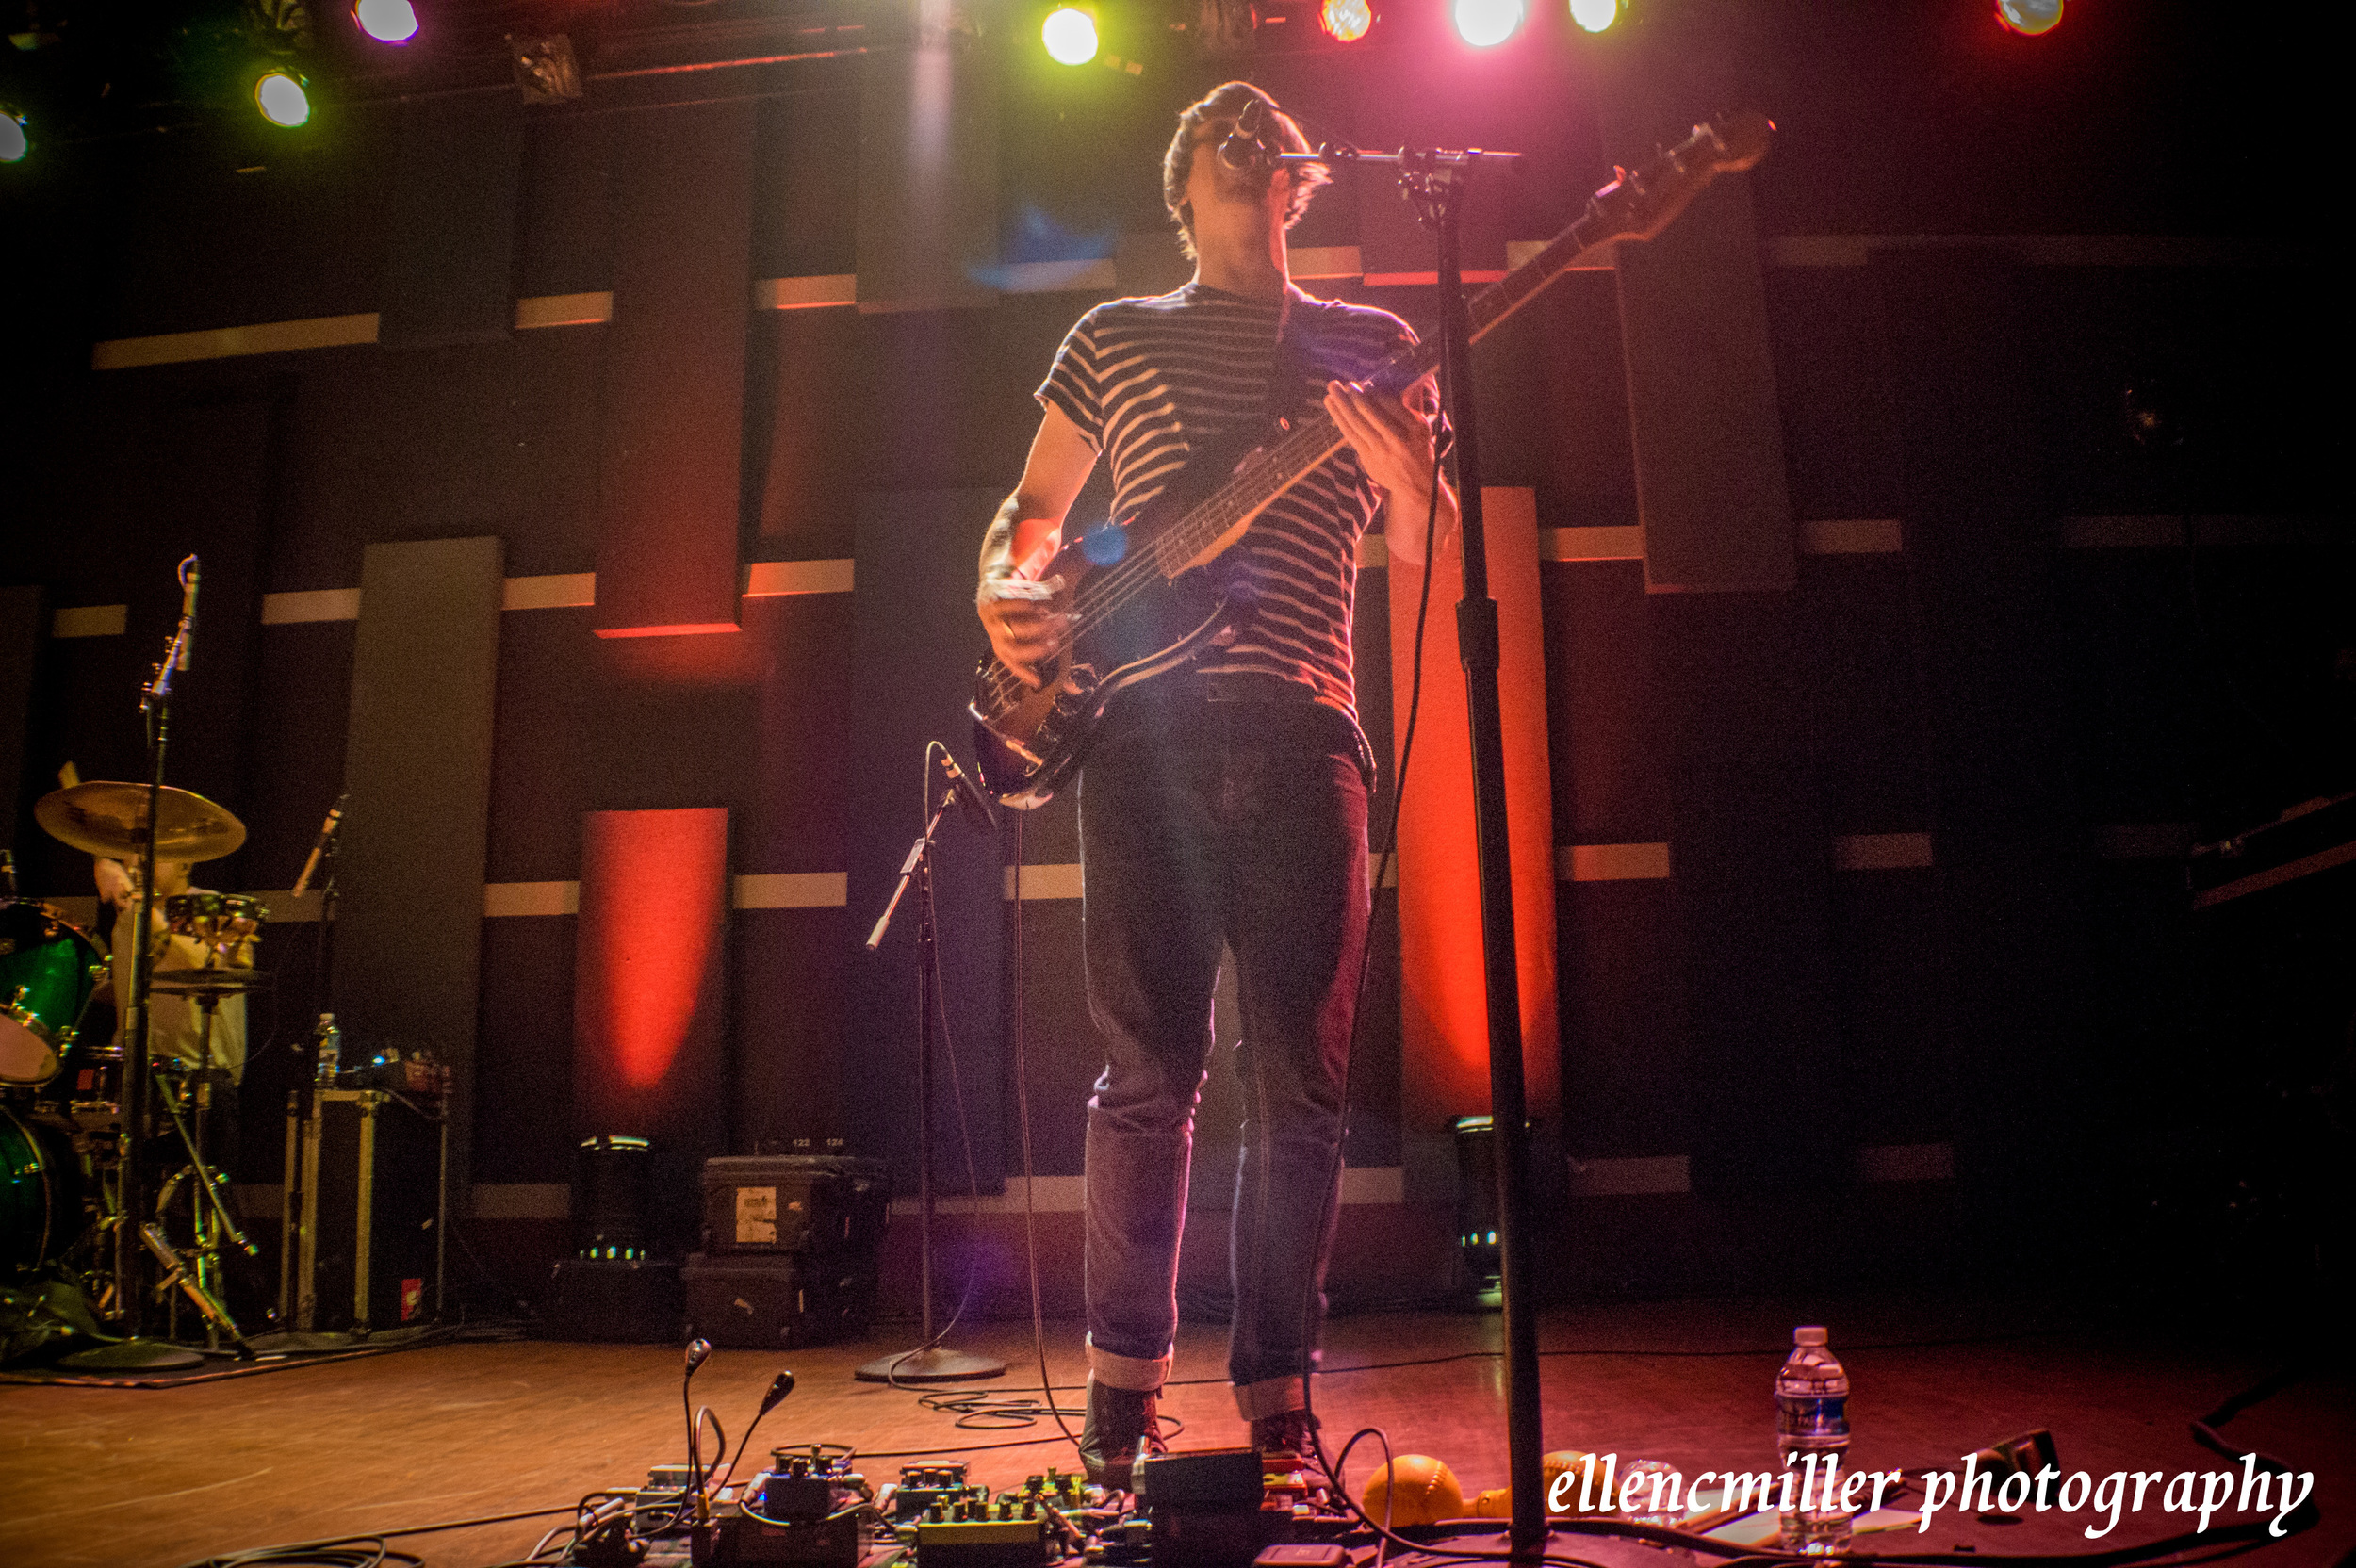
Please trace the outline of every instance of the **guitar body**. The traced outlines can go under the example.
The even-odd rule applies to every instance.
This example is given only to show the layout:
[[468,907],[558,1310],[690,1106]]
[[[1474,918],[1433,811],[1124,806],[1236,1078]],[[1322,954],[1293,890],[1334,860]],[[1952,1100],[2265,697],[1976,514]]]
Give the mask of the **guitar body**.
[[[1040,577],[1061,576],[1071,589],[1079,631],[1045,672],[1048,678],[1039,689],[1023,685],[994,658],[985,658],[977,670],[973,715],[977,769],[989,792],[1009,807],[1025,810],[1044,804],[1075,775],[1107,706],[1123,691],[1184,664],[1203,650],[1231,641],[1248,614],[1248,594],[1238,591],[1216,559],[1204,558],[1167,576],[1152,561],[1153,544],[1260,449],[1244,441],[1230,441],[1200,453],[1170,486],[1125,524],[1106,524],[1064,546]],[[1205,555],[1214,558],[1248,527],[1248,517]]]

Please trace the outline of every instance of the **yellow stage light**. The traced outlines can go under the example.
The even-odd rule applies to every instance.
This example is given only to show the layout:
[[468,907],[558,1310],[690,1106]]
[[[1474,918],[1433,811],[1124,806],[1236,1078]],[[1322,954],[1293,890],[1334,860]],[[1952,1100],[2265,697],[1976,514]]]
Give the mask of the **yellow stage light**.
[[284,71],[273,70],[262,75],[255,83],[254,94],[258,108],[266,119],[284,127],[299,127],[307,122],[312,108],[301,79]]
[[1041,35],[1044,45],[1051,57],[1063,64],[1076,66],[1091,61],[1098,52],[1099,42],[1095,20],[1089,12],[1073,7],[1063,7],[1050,13],[1043,23]]

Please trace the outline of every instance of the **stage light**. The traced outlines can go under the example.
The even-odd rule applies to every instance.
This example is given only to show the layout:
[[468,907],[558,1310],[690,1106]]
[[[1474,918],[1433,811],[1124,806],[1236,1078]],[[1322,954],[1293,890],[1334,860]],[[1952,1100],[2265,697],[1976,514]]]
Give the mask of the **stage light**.
[[260,76],[253,90],[257,106],[264,117],[278,125],[292,128],[305,124],[312,109],[301,79],[284,71],[272,70]]
[[2062,19],[2065,0],[1997,0],[1996,8],[2000,23],[2009,30],[2028,36],[2041,35],[2054,28]]
[[1570,0],[1570,12],[1575,23],[1588,33],[1599,33],[1608,29],[1618,19],[1622,7],[1622,0]]
[[1050,13],[1042,25],[1042,41],[1051,57],[1062,64],[1076,66],[1089,62],[1096,57],[1099,45],[1095,18],[1087,11],[1072,7],[1063,7]]
[[0,107],[0,163],[11,163],[21,161],[30,149],[25,119],[8,108]]
[[1337,41],[1350,42],[1363,38],[1370,28],[1374,18],[1370,0],[1323,0],[1319,19],[1323,30]]
[[1452,12],[1456,30],[1465,42],[1476,47],[1489,47],[1507,41],[1519,27],[1525,16],[1524,0],[1453,0]]
[[356,24],[370,38],[388,44],[402,44],[413,39],[418,30],[418,21],[411,0],[356,0],[352,9]]

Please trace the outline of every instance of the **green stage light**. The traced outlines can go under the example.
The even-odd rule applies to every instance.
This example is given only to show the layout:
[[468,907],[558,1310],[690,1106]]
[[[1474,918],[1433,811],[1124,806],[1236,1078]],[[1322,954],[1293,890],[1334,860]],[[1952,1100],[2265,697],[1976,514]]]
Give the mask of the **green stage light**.
[[1050,57],[1061,64],[1077,66],[1092,60],[1098,52],[1099,42],[1095,20],[1089,12],[1068,5],[1050,12],[1042,25],[1042,41]]
[[29,150],[29,141],[25,118],[6,106],[0,106],[0,163],[11,163],[21,161]]
[[284,71],[272,70],[260,76],[254,89],[254,100],[261,114],[275,124],[290,128],[303,125],[310,117],[311,107],[303,84],[299,77]]

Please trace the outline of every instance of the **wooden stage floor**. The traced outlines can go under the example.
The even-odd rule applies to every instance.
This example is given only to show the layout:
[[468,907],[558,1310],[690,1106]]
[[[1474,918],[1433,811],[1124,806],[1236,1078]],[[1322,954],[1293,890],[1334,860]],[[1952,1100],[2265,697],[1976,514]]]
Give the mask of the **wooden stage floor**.
[[[683,1451],[677,1349],[523,1342],[460,1344],[174,1390],[0,1387],[0,1560],[16,1568],[162,1568],[266,1544],[569,1504],[590,1489],[633,1483]],[[2040,1425],[2054,1430],[2062,1470],[2214,1471],[2223,1463],[2192,1446],[2184,1423],[2273,1370],[2261,1348],[1988,1304],[1883,1298],[1849,1302],[1703,1301],[1605,1306],[1548,1315],[1544,1334],[1546,1443],[1669,1461],[1688,1473],[1774,1465],[1770,1381],[1794,1321],[1826,1321],[1854,1382],[1854,1458],[1858,1466],[1922,1468]],[[1444,1457],[1471,1492],[1503,1482],[1506,1448],[1496,1315],[1418,1314],[1340,1318],[1331,1326],[1318,1401],[1330,1440],[1379,1423],[1398,1449]],[[718,1350],[695,1383],[735,1437],[777,1367],[793,1367],[799,1388],[762,1426],[758,1446],[832,1440],[865,1450],[944,1449],[971,1456],[976,1479],[1001,1485],[1074,1457],[1060,1441],[990,1449],[1041,1431],[961,1431],[909,1392],[852,1381],[851,1367],[901,1343],[903,1329],[862,1343],[784,1354]],[[2233,1421],[2224,1435],[2315,1471],[2322,1525],[2254,1554],[2268,1568],[2330,1564],[2356,1544],[2356,1413],[2343,1348],[2314,1373]],[[2056,1514],[2004,1527],[1942,1513],[1928,1535],[1881,1538],[1891,1549],[2086,1550],[2172,1534],[2190,1521],[2158,1511],[2158,1495],[2102,1542],[2086,1541]],[[1218,1446],[1244,1439],[1222,1380],[1224,1331],[1189,1326],[1181,1337],[1178,1380],[1164,1407],[1188,1424],[1179,1446]],[[396,1540],[438,1568],[502,1562],[528,1550],[555,1518]],[[997,1323],[958,1334],[957,1344],[1013,1361],[1008,1377],[965,1387],[1007,1394],[1038,1383],[1028,1325]],[[1074,1326],[1052,1324],[1048,1339],[1053,1378],[1075,1385],[1083,1373]],[[897,1459],[865,1466],[876,1484],[897,1476]]]

